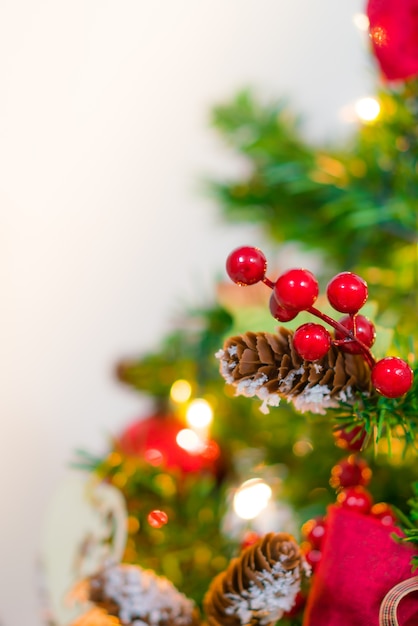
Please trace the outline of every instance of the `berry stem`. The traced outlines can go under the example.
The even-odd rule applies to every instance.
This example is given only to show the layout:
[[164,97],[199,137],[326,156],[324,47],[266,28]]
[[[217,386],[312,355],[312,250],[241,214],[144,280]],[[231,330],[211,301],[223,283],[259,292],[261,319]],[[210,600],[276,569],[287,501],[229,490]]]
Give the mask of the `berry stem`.
[[272,289],[274,288],[275,283],[268,278],[266,277],[264,277],[262,281],[265,285]]
[[356,342],[360,347],[364,357],[370,368],[372,369],[376,363],[376,361],[369,348],[350,331],[341,324],[335,320],[314,307],[312,306],[306,310],[310,313],[319,318],[343,334],[351,340]]

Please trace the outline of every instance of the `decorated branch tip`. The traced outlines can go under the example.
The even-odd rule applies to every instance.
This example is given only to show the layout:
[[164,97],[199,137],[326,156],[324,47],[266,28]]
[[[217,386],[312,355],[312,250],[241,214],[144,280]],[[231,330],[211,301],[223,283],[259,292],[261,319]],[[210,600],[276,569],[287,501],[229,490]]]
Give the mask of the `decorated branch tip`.
[[344,314],[340,319],[334,319],[314,307],[319,292],[318,281],[310,271],[302,268],[290,269],[281,274],[275,282],[266,277],[267,265],[266,257],[259,248],[247,246],[242,246],[231,252],[227,259],[226,267],[229,277],[239,286],[247,286],[262,282],[272,290],[270,301],[270,310],[273,317],[280,322],[287,322],[293,319],[302,311],[306,311],[335,329],[333,335],[320,323],[304,323],[295,330],[292,343],[295,351],[304,361],[316,362],[324,358],[332,349],[348,354],[361,356],[370,368],[371,384],[381,395],[390,398],[397,398],[409,391],[413,382],[413,373],[408,363],[399,357],[389,356],[376,361],[370,349],[375,339],[375,329],[373,323],[359,312],[368,299],[368,287],[364,279],[352,272],[342,272],[334,276],[329,282],[326,290],[328,301],[335,310]]

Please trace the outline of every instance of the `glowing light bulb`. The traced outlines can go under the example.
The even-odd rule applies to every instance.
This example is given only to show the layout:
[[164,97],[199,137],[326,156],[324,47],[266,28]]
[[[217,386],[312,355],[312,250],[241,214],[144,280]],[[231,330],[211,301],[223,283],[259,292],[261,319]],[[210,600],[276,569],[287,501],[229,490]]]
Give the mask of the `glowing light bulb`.
[[234,496],[233,505],[235,513],[242,519],[253,519],[258,516],[261,511],[266,508],[271,497],[272,491],[269,485],[259,478],[255,478],[246,481],[239,487]]
[[170,396],[173,402],[180,404],[188,401],[190,397],[192,392],[192,388],[189,382],[183,379],[179,379],[172,384],[170,391]]
[[189,426],[194,429],[198,430],[205,429],[212,423],[213,419],[213,411],[211,406],[206,400],[202,399],[195,399],[189,404],[186,414],[186,420]]
[[192,454],[197,454],[201,452],[204,447],[201,440],[195,431],[188,429],[183,429],[178,432],[176,437],[176,441],[179,446],[188,452]]
[[355,110],[358,117],[361,120],[365,122],[370,122],[375,120],[378,116],[380,112],[380,105],[378,101],[374,98],[370,97],[366,97],[357,101],[355,105]]
[[368,31],[370,24],[369,19],[367,15],[362,13],[356,13],[353,17],[353,22],[354,24],[359,30],[364,32]]

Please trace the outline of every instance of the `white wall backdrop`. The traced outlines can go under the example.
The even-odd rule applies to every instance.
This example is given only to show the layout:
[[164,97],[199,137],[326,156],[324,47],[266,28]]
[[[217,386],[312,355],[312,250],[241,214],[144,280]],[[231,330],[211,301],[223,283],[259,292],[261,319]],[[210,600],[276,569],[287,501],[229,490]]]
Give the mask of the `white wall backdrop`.
[[364,35],[353,26],[352,16],[364,8],[361,0],[74,0],[3,0],[0,4],[0,316],[1,401],[0,462],[1,523],[0,542],[0,626],[40,626],[35,565],[46,506],[77,446],[98,452],[105,448],[108,436],[141,412],[140,400],[113,380],[112,367],[119,357],[141,352],[157,344],[177,311],[212,297],[215,276],[223,272],[225,256],[234,246],[250,241],[249,230],[226,227],[198,187],[201,177],[233,167],[230,157],[207,123],[210,106],[226,99],[245,86],[254,86],[263,96],[287,96],[306,117],[308,131],[313,138],[331,140],[347,131],[338,116],[341,107],[374,90]]

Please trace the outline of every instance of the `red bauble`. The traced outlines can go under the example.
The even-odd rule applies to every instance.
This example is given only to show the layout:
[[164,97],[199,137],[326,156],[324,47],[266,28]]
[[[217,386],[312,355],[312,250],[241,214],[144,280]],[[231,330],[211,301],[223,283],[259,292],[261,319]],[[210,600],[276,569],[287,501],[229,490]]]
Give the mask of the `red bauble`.
[[248,246],[241,246],[230,253],[226,262],[226,269],[231,280],[241,286],[249,286],[261,281],[264,279],[267,266],[267,261],[262,251],[257,248]]
[[370,36],[374,52],[384,76],[389,80],[404,80],[418,75],[418,0],[368,0],[367,13],[370,24]]
[[247,531],[244,536],[241,542],[240,546],[241,550],[243,550],[252,545],[256,543],[260,538],[260,536],[257,532],[253,531]]
[[332,468],[331,472],[330,485],[336,489],[359,486],[366,486],[370,481],[372,474],[372,472],[366,461],[354,455],[350,455],[347,459],[343,459]]
[[319,564],[322,558],[322,554],[320,550],[314,548],[312,549],[307,551],[304,556],[307,562],[311,567],[314,572],[316,568]]
[[[174,416],[156,414],[146,418],[135,421],[124,430],[117,443],[122,453],[129,456],[139,456],[153,465],[179,469],[182,473],[197,472],[207,472],[218,476],[221,472],[219,448],[215,442],[209,441],[207,448],[198,453],[191,453],[180,447],[176,440],[178,433],[185,428],[184,424]],[[217,454],[213,454],[216,447]]]
[[398,397],[409,391],[412,385],[413,379],[413,372],[409,365],[404,361],[397,357],[386,357],[377,362],[372,371],[371,376],[371,380],[373,385],[379,393],[386,397],[393,398]]
[[345,313],[356,313],[363,306],[367,299],[368,295],[367,283],[359,276],[350,272],[341,272],[331,279],[327,286],[327,296],[330,303],[335,310]]
[[291,269],[279,276],[274,286],[274,294],[278,303],[284,308],[291,309],[298,311],[306,310],[312,306],[317,298],[319,289],[317,280],[313,274],[307,270],[303,269]]
[[148,514],[147,519],[149,525],[153,528],[158,529],[167,524],[168,520],[168,515],[164,511],[158,510],[153,510]]
[[343,507],[362,514],[368,514],[373,503],[373,499],[370,493],[360,486],[350,487],[341,490],[337,497],[337,502]]

